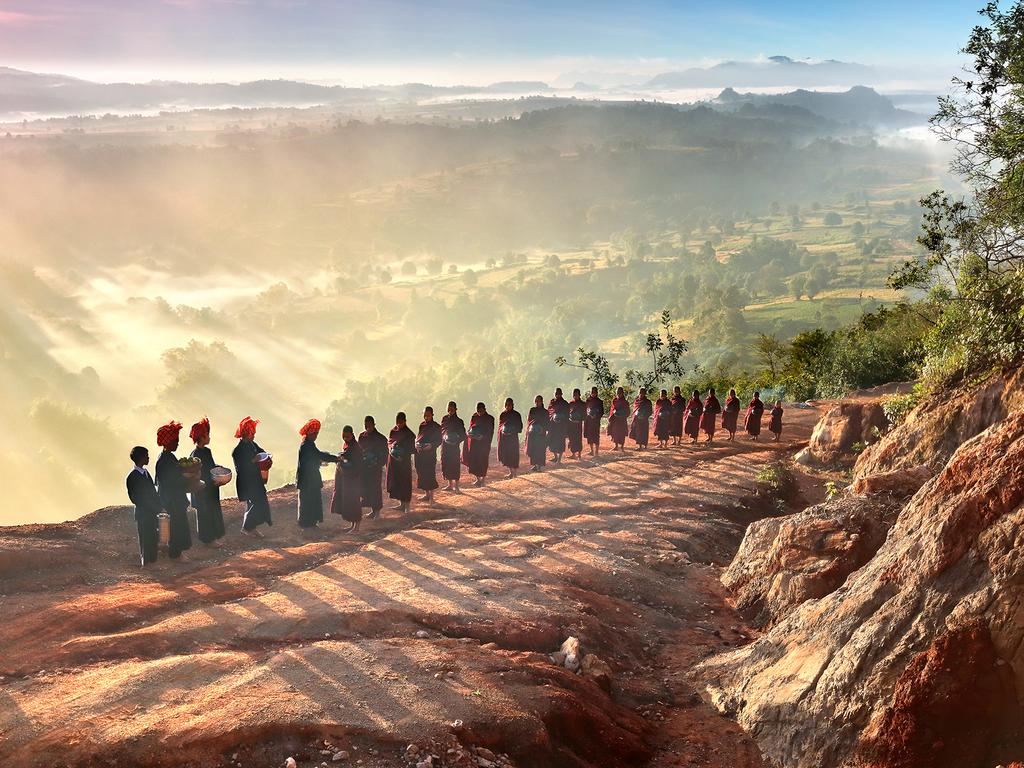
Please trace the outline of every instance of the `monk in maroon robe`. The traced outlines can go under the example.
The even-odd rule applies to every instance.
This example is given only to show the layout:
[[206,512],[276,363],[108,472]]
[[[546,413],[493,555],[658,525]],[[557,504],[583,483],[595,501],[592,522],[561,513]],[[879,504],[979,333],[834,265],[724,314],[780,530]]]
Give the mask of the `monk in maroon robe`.
[[476,477],[473,485],[482,486],[488,470],[491,447],[493,440],[495,428],[495,422],[494,417],[487,413],[485,404],[480,401],[471,419],[466,441],[463,450],[463,462],[467,467],[470,473]]
[[677,446],[681,444],[683,433],[683,428],[686,409],[686,399],[682,396],[680,387],[675,385],[670,402],[671,406],[671,416],[670,435],[673,439],[673,445]]
[[364,420],[364,430],[359,436],[357,441],[362,454],[362,495],[361,506],[370,508],[368,519],[375,519],[383,508],[382,475],[387,462],[389,453],[388,438],[376,430],[374,417],[366,416]]
[[442,438],[441,458],[442,474],[449,484],[445,490],[461,493],[459,485],[461,473],[461,453],[462,445],[466,438],[466,430],[463,420],[457,415],[457,404],[453,401],[449,401],[447,411],[441,422]]
[[774,435],[774,441],[779,441],[782,433],[782,427],[783,409],[781,400],[776,400],[775,404],[770,413],[770,418],[769,429]]
[[599,396],[597,386],[591,388],[590,394],[585,404],[586,408],[586,418],[584,422],[583,433],[590,449],[590,455],[595,457],[599,454],[601,421],[604,414],[604,402]]
[[734,389],[730,389],[729,393],[723,408],[722,419],[722,427],[730,434],[729,441],[734,440],[738,422],[738,416],[741,406],[740,402]]
[[526,451],[531,463],[531,468],[534,472],[546,464],[547,446],[547,432],[549,421],[548,409],[544,405],[544,401],[542,395],[536,395],[535,404],[530,410],[528,416],[526,446]]
[[628,419],[630,411],[630,407],[622,387],[618,387],[610,408],[607,431],[613,443],[613,451],[624,451],[624,445],[629,429]]
[[754,392],[753,398],[748,405],[745,417],[745,429],[755,442],[757,440],[761,430],[761,422],[764,411],[764,405],[759,396],[759,392]]
[[580,459],[583,445],[583,428],[586,417],[586,405],[581,397],[581,392],[580,388],[574,388],[572,398],[569,402],[567,437],[568,447],[571,458]]
[[650,425],[650,419],[653,413],[653,405],[646,395],[646,388],[641,387],[633,405],[633,417],[630,429],[630,436],[637,444],[639,450],[646,450],[649,441]]
[[413,469],[412,458],[415,453],[415,435],[407,425],[406,414],[400,411],[396,416],[396,426],[390,431],[388,441],[389,456],[387,471],[387,487],[389,496],[399,503],[395,506],[403,513],[408,513],[412,495],[412,479]]
[[555,393],[548,406],[549,417],[548,436],[549,449],[553,455],[553,463],[560,463],[565,452],[568,429],[569,405],[563,396],[561,388],[556,388]]
[[700,422],[703,412],[703,405],[700,398],[700,394],[698,390],[694,390],[689,400],[686,405],[684,427],[684,434],[690,438],[691,444],[695,444],[699,436],[699,428]]
[[700,422],[700,428],[707,436],[707,444],[712,443],[716,428],[717,415],[722,411],[721,405],[716,396],[714,388],[710,388],[703,407],[703,411]]
[[351,426],[345,426],[343,430],[343,448],[337,458],[334,492],[331,503],[331,513],[338,514],[351,524],[345,533],[354,533],[358,531],[362,516],[363,468],[362,453]]
[[434,492],[439,486],[436,475],[437,465],[437,454],[442,442],[442,431],[440,425],[434,420],[433,409],[430,405],[424,409],[423,420],[420,425],[416,440],[416,451],[414,460],[417,477],[417,487],[425,493],[421,500],[431,504],[434,499]]
[[672,407],[671,400],[669,399],[667,390],[662,389],[659,397],[655,403],[654,410],[654,433],[658,440],[658,448],[667,448],[669,439],[671,435]]
[[508,469],[507,479],[515,478],[520,462],[520,447],[519,436],[523,430],[523,423],[521,415],[514,407],[514,402],[512,398],[506,398],[504,409],[499,415],[499,423],[497,453],[497,457],[500,463]]

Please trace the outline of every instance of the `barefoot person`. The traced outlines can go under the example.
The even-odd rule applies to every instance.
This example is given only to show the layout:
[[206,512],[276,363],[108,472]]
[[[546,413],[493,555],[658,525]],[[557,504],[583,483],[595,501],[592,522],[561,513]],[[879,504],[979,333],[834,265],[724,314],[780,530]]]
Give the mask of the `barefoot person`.
[[388,457],[388,439],[376,429],[374,417],[368,415],[364,419],[364,430],[359,436],[357,441],[362,455],[361,489],[361,507],[367,507],[371,510],[367,517],[372,520],[379,515],[383,507],[382,476]]
[[463,451],[463,462],[467,467],[470,473],[476,477],[474,486],[483,486],[489,465],[490,452],[495,430],[495,422],[494,417],[487,413],[485,404],[479,401],[475,412],[471,418],[466,440]]
[[531,470],[536,471],[546,464],[547,446],[548,446],[547,433],[549,418],[549,411],[544,405],[544,401],[542,395],[536,395],[535,404],[530,410],[528,416],[526,447],[526,452],[531,464]]
[[512,398],[507,398],[503,410],[499,415],[499,421],[497,455],[499,462],[508,469],[507,480],[516,477],[520,461],[520,445],[519,436],[523,429],[523,423],[521,415],[514,407],[514,402]]
[[434,492],[439,486],[437,479],[437,462],[438,450],[442,442],[442,432],[441,427],[434,419],[434,414],[432,406],[426,406],[423,413],[423,420],[419,426],[416,442],[415,465],[417,477],[417,487],[425,493],[420,500],[431,504],[434,499]]
[[318,449],[316,443],[321,427],[321,421],[311,418],[299,431],[302,441],[299,448],[296,475],[298,502],[297,522],[301,529],[315,529],[324,521],[322,492],[323,486],[321,467],[323,463],[337,463],[338,457]]
[[630,436],[637,444],[638,450],[645,450],[648,446],[650,430],[650,421],[653,411],[653,405],[647,396],[645,387],[641,387],[633,405],[633,417],[630,429]]
[[751,437],[756,442],[761,430],[761,422],[764,411],[764,405],[759,396],[759,392],[754,392],[753,397],[747,408],[745,418],[745,430]]
[[461,452],[462,444],[466,438],[466,430],[464,422],[458,415],[456,401],[449,401],[447,411],[441,422],[442,437],[441,458],[442,475],[448,484],[445,490],[462,493],[459,485],[461,474]]
[[658,441],[658,448],[667,448],[669,440],[671,436],[672,408],[672,404],[666,389],[662,389],[659,397],[656,401],[654,407],[654,433]]
[[242,533],[262,538],[263,534],[257,529],[261,525],[272,525],[271,511],[266,490],[266,485],[262,477],[258,457],[264,451],[254,440],[259,421],[246,416],[240,423],[235,434],[239,441],[232,453],[235,469],[237,498],[247,504],[243,516]]
[[164,511],[152,477],[146,468],[149,462],[149,452],[144,446],[135,446],[129,454],[134,466],[126,478],[126,487],[129,498],[134,505],[134,514],[138,535],[141,563],[144,567],[157,561],[159,545],[158,515]]
[[581,396],[580,388],[574,388],[571,399],[569,402],[567,436],[567,445],[571,458],[580,459],[583,445],[583,429],[586,416],[586,405]]
[[722,426],[729,434],[729,441],[733,441],[737,430],[738,416],[741,405],[734,389],[730,389],[725,403],[723,408],[722,419]]
[[773,433],[775,442],[779,441],[781,436],[782,430],[783,409],[781,400],[776,400],[775,404],[770,413],[769,431]]
[[564,398],[561,388],[556,388],[554,395],[548,404],[549,422],[547,433],[549,448],[553,456],[552,463],[560,463],[565,452],[568,428],[569,404]]
[[700,398],[700,394],[698,390],[693,390],[692,394],[686,405],[684,427],[684,434],[689,437],[691,444],[696,444],[699,434],[699,428],[700,422],[703,412],[703,405]]
[[200,477],[204,484],[201,489],[191,492],[191,502],[196,511],[197,536],[202,543],[217,548],[222,546],[219,540],[226,534],[220,498],[220,487],[213,482],[212,471],[216,465],[210,447],[210,423],[207,417],[202,420],[192,425],[189,435],[196,447],[191,454],[191,458],[199,459],[202,467]]
[[187,484],[180,465],[174,453],[178,449],[181,424],[173,421],[159,428],[157,436],[157,444],[163,449],[155,467],[157,487],[162,505],[170,517],[170,534],[168,544],[168,556],[173,559],[179,558],[184,551],[189,549],[192,543],[187,511],[190,505],[187,493]]
[[630,408],[625,396],[624,390],[621,386],[616,389],[616,394],[612,401],[609,415],[607,431],[613,443],[613,451],[623,451],[629,427],[628,420]]
[[707,445],[712,443],[716,429],[716,424],[717,416],[722,410],[721,404],[717,398],[713,387],[710,388],[706,399],[704,403],[700,424],[701,429],[707,437],[706,441]]
[[362,516],[363,468],[362,453],[352,427],[347,425],[343,429],[343,447],[337,458],[337,465],[335,473],[335,485],[331,503],[331,513],[339,515],[351,525],[343,532],[350,533],[358,532]]
[[594,457],[598,456],[600,447],[601,421],[604,415],[604,403],[599,394],[598,388],[594,385],[586,402],[586,416],[583,431],[590,450],[590,455]]
[[677,446],[682,445],[683,430],[687,407],[686,399],[682,395],[680,386],[675,386],[670,400],[671,416],[670,436],[672,437],[672,445]]
[[389,433],[388,442],[389,455],[387,469],[387,486],[389,497],[397,501],[396,508],[403,513],[408,513],[412,494],[412,457],[415,452],[415,435],[407,425],[406,413],[400,411],[396,416],[396,424]]

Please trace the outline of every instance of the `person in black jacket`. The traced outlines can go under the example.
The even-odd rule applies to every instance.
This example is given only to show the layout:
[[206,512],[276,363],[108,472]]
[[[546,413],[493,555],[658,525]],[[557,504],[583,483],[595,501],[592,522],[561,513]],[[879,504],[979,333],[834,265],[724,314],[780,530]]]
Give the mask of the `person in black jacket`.
[[126,478],[126,485],[129,498],[135,506],[134,515],[137,526],[141,561],[143,567],[156,562],[158,557],[159,535],[157,516],[164,511],[152,477],[146,468],[149,462],[149,452],[145,447],[137,446],[130,451],[130,457],[135,466]]
[[176,422],[171,422],[158,429],[157,441],[163,450],[156,463],[155,470],[158,491],[162,505],[170,517],[170,534],[168,544],[168,556],[173,559],[179,558],[183,552],[191,548],[192,541],[187,511],[190,506],[187,484],[180,465],[174,453],[179,444],[179,435],[182,425]]
[[254,440],[258,421],[246,416],[240,423],[235,436],[240,440],[232,453],[235,469],[236,488],[238,499],[247,503],[243,518],[242,533],[262,538],[263,534],[257,529],[261,524],[272,525],[271,511],[264,482],[258,462],[258,455],[264,451]]
[[324,518],[322,493],[323,483],[320,467],[324,463],[336,463],[339,459],[335,455],[319,450],[315,443],[321,428],[321,421],[312,418],[298,432],[304,438],[299,449],[296,476],[296,484],[298,492],[298,511],[297,518],[299,527],[305,529],[317,528]]
[[196,509],[197,538],[203,543],[219,549],[222,545],[219,541],[225,534],[225,530],[220,495],[220,487],[213,482],[212,470],[216,465],[210,447],[210,421],[205,418],[191,426],[190,437],[196,445],[190,457],[199,459],[202,465],[200,477],[204,484],[201,488],[191,493],[192,506]]
[[386,465],[388,457],[388,439],[376,430],[374,417],[367,415],[364,420],[364,431],[356,438],[362,455],[362,479],[361,506],[370,508],[371,512],[367,515],[368,519],[374,519],[379,515],[383,507],[382,478],[382,470]]

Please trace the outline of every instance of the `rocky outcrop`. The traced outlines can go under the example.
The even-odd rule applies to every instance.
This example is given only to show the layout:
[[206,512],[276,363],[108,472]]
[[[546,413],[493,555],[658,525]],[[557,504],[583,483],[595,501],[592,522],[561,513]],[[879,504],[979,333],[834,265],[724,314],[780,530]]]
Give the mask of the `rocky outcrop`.
[[869,446],[857,459],[854,469],[855,478],[928,464],[935,472],[946,463],[958,447],[1005,417],[1008,413],[1024,407],[1024,368],[1005,374],[995,375],[980,385],[956,391],[932,393],[909,414],[904,422],[893,429],[886,439]]
[[855,451],[858,445],[864,446],[877,441],[888,426],[888,421],[880,403],[876,401],[849,401],[836,404],[820,419],[811,436],[806,452],[806,457],[821,463],[828,464],[852,460],[856,455]]
[[905,499],[914,495],[934,474],[929,465],[920,465],[906,469],[901,469],[869,475],[857,478],[850,488],[854,494],[872,496],[883,495],[898,499]]
[[881,546],[900,506],[886,498],[840,497],[815,506],[796,514],[754,522],[748,528],[736,558],[722,576],[722,583],[736,595],[737,607],[752,623],[761,626],[774,625],[795,607],[810,599],[824,597],[839,588],[853,572],[869,561]]
[[[1024,729],[1015,691],[1024,691],[1024,432],[1024,412],[1015,412],[958,448],[944,468],[909,500],[876,555],[830,595],[803,603],[753,644],[706,661],[701,669],[712,701],[755,736],[766,755],[787,768],[855,765],[985,768],[995,765],[992,747],[1010,742],[1009,756],[1020,758],[1024,744],[1013,741]],[[980,720],[967,709],[980,706]],[[991,701],[978,705],[976,692]]]

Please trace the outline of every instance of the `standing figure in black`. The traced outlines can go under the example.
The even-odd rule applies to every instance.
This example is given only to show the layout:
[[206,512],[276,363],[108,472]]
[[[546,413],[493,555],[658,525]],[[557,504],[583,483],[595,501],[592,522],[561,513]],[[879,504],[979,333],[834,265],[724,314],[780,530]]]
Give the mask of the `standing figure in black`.
[[134,516],[137,525],[141,563],[144,566],[154,563],[158,557],[159,535],[157,516],[164,511],[152,477],[146,468],[149,462],[149,452],[145,447],[135,446],[129,455],[135,466],[126,478],[126,485],[129,498],[135,506]]
[[323,463],[336,463],[339,457],[318,449],[315,443],[321,428],[321,421],[311,418],[299,431],[303,439],[298,452],[296,483],[298,494],[298,510],[297,519],[299,527],[303,529],[315,529],[324,519],[323,506],[323,482],[320,468]]
[[223,547],[219,541],[225,534],[225,529],[220,496],[220,487],[213,482],[212,470],[216,465],[209,446],[211,429],[208,418],[204,418],[199,422],[193,424],[190,430],[190,437],[196,445],[190,457],[199,459],[202,465],[200,477],[204,484],[201,488],[191,493],[192,505],[196,510],[197,536],[202,543],[217,548]]
[[403,514],[408,513],[412,495],[413,473],[412,457],[415,452],[415,435],[407,425],[406,413],[400,411],[396,416],[396,425],[391,430],[388,437],[388,446],[389,454],[387,470],[387,486],[389,497],[399,502],[396,506]]
[[376,430],[374,417],[368,415],[364,419],[364,430],[358,437],[357,441],[362,457],[361,475],[362,479],[361,506],[370,508],[371,512],[367,515],[368,519],[374,519],[379,515],[383,507],[382,474],[388,458],[388,438]]
[[241,533],[263,538],[263,534],[257,529],[261,524],[272,525],[271,511],[258,457],[264,450],[254,441],[258,421],[246,416],[240,423],[235,435],[239,441],[232,453],[235,467],[236,488],[238,499],[246,503]]
[[441,422],[442,438],[441,459],[442,475],[448,484],[445,490],[461,493],[460,485],[461,469],[461,447],[467,436],[464,422],[458,415],[456,401],[449,401],[447,411]]
[[528,418],[526,444],[526,452],[531,464],[531,470],[536,471],[546,464],[546,458],[548,443],[547,433],[550,419],[548,410],[544,405],[544,401],[542,395],[536,395],[535,404],[528,413]]
[[187,485],[180,465],[174,453],[179,444],[181,424],[173,421],[158,429],[157,443],[163,449],[155,467],[157,487],[161,502],[170,518],[170,534],[168,544],[168,556],[173,559],[178,559],[184,551],[190,549],[192,542],[187,511],[190,505]]
[[420,499],[431,504],[434,499],[434,492],[439,486],[437,479],[437,461],[438,451],[442,442],[442,428],[434,419],[434,413],[431,405],[424,408],[423,417],[415,443],[416,451],[414,460],[417,478],[417,487],[425,493]]

